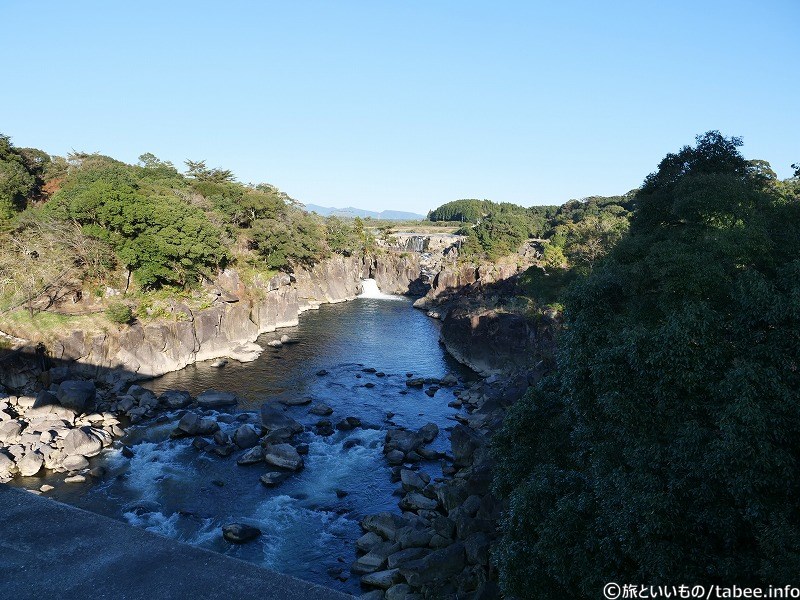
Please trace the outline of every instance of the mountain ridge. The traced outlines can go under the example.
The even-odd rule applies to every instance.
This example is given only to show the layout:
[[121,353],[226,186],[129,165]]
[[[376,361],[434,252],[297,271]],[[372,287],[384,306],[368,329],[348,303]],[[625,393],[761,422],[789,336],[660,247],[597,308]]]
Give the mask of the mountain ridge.
[[389,220],[421,220],[425,218],[425,215],[404,211],[391,210],[377,211],[373,211],[351,207],[340,208],[330,207],[325,207],[313,204],[304,204],[305,210],[316,213],[324,217],[331,216],[355,218],[356,217]]

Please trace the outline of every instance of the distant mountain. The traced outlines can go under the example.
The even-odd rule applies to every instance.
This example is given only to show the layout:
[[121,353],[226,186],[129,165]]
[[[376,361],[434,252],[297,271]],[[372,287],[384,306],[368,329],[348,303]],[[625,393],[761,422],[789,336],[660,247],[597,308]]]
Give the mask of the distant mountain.
[[387,210],[379,212],[360,209],[352,207],[340,208],[324,207],[312,204],[303,205],[307,211],[316,213],[322,216],[333,216],[349,218],[361,217],[362,218],[370,217],[374,219],[393,220],[421,220],[425,218],[424,215],[408,212],[391,210]]

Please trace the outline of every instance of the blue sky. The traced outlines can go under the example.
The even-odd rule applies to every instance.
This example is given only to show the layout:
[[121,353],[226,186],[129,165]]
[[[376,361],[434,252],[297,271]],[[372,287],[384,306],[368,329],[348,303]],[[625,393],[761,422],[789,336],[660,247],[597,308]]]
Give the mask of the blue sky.
[[429,1],[166,2],[46,1],[0,0],[0,33],[4,50],[0,129],[18,146],[36,146],[56,155],[75,150],[101,152],[132,163],[145,151],[182,166],[184,159],[205,159],[210,167],[230,168],[243,182],[271,182],[302,201],[323,205],[425,211],[451,199],[474,197],[531,205],[561,203],[571,198],[622,193],[639,185],[665,154],[693,141],[695,135],[711,129],[745,137],[744,156],[769,160],[780,177],[789,177],[791,163],[800,161],[800,82],[798,75],[800,0],[735,1],[731,0],[507,2]]

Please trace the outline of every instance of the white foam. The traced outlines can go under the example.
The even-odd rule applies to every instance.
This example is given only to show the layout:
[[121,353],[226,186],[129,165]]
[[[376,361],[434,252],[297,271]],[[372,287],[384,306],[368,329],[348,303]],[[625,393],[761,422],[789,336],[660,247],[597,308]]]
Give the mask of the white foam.
[[386,294],[381,292],[375,280],[371,278],[362,280],[362,293],[357,297],[371,299],[394,300],[406,300],[405,296]]
[[138,495],[140,500],[160,502],[162,494],[161,483],[165,478],[182,479],[190,479],[196,476],[196,472],[192,464],[179,460],[179,455],[186,450],[187,444],[181,441],[173,440],[158,443],[148,442],[142,442],[133,447],[134,455],[129,462],[128,476],[125,482],[126,488]]
[[176,526],[179,517],[178,513],[174,513],[168,517],[160,512],[148,512],[138,515],[134,512],[126,512],[122,516],[131,524],[159,534],[166,537],[174,538],[178,537]]

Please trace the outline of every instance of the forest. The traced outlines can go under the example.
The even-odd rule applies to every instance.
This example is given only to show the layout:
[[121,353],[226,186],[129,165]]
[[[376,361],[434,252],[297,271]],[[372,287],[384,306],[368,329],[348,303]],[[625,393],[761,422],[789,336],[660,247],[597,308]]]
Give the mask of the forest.
[[494,441],[496,493],[510,502],[494,558],[506,596],[524,598],[597,598],[608,581],[668,585],[680,583],[753,586],[782,585],[796,580],[800,564],[800,260],[800,167],[792,178],[780,182],[765,161],[747,161],[739,152],[741,141],[712,131],[698,137],[696,144],[667,155],[629,199],[630,227],[612,248],[566,289],[556,368],[511,409]]
[[100,154],[73,153],[66,157],[51,156],[41,150],[15,147],[7,136],[0,136],[0,308],[7,310],[24,304],[69,280],[102,293],[106,285],[138,293],[158,291],[177,294],[190,288],[204,278],[212,278],[218,269],[234,263],[241,271],[255,270],[265,273],[291,270],[293,266],[312,264],[335,253],[347,254],[363,252],[373,239],[360,220],[323,219],[302,210],[296,201],[270,184],[246,185],[235,181],[231,171],[207,167],[204,161],[187,161],[186,173],[150,154],[143,154],[137,164],[130,165]]

